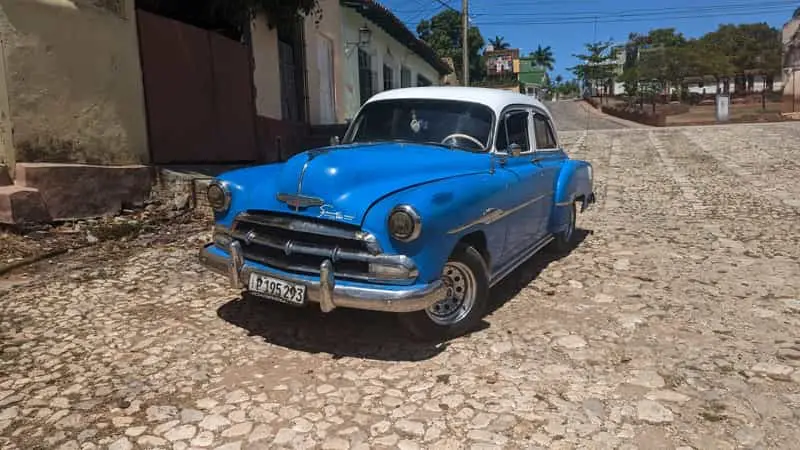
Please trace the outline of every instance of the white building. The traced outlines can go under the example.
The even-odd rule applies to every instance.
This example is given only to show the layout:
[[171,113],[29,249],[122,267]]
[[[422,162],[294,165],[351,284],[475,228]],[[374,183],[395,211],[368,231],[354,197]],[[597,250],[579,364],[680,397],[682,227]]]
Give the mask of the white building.
[[342,79],[341,93],[342,103],[340,113],[345,119],[351,119],[363,103],[376,93],[396,88],[435,85],[440,85],[442,77],[449,73],[450,67],[438,57],[430,47],[415,36],[394,14],[374,0],[341,0],[341,29],[340,44],[344,49],[340,75]]

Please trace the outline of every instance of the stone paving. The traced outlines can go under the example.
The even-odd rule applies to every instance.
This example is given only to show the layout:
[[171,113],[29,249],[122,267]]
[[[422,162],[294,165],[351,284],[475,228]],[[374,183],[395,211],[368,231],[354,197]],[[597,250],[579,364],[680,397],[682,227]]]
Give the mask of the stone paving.
[[648,126],[614,117],[600,112],[584,101],[568,100],[554,102],[545,102],[553,117],[559,131],[577,131],[590,129],[595,130],[630,128],[648,128]]
[[628,129],[562,133],[571,155],[591,160],[595,167],[598,204],[579,219],[581,243],[561,260],[537,256],[492,291],[495,305],[482,330],[441,345],[410,343],[391,315],[341,310],[328,314],[242,298],[197,263],[197,250],[209,233],[187,235],[154,245],[143,242],[124,250],[86,249],[34,266],[5,280],[0,305],[0,449],[114,449],[400,448],[665,449],[796,448],[800,438],[800,213],[797,157],[800,123],[668,129]]

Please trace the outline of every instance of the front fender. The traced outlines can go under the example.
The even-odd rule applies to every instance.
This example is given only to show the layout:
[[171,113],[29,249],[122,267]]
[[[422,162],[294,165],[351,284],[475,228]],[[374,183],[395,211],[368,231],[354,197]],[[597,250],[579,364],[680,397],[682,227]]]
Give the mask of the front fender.
[[252,197],[258,184],[264,180],[272,180],[277,177],[284,163],[275,163],[248,167],[225,172],[216,177],[218,181],[226,183],[231,193],[231,203],[229,209],[223,213],[214,212],[215,224],[226,227],[230,227],[235,217],[238,213],[258,205],[262,209],[276,208],[278,204],[273,197],[257,199],[257,204]]
[[[419,271],[420,281],[429,282],[439,278],[443,267],[458,242],[464,235],[478,231],[484,232],[490,252],[496,248],[502,249],[504,234],[499,232],[492,234],[481,223],[461,231],[458,228],[475,220],[489,207],[498,207],[496,200],[509,190],[511,180],[507,174],[498,171],[494,173],[484,173],[461,176],[407,189],[393,194],[374,203],[365,217],[363,228],[375,235],[385,252],[406,255],[413,259]],[[400,204],[412,205],[418,211],[422,220],[422,230],[420,235],[414,242],[404,243],[392,239],[388,232],[387,219],[391,209]]]
[[569,207],[573,203],[578,199],[582,199],[584,209],[593,199],[593,179],[592,166],[588,161],[570,159],[564,162],[556,181],[553,208],[551,212],[550,229],[554,233],[562,230],[568,224],[570,212]]

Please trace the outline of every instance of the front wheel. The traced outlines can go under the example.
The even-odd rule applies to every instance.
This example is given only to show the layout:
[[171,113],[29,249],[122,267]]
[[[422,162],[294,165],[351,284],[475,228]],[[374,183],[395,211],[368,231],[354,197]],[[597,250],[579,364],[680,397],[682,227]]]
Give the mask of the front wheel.
[[400,314],[400,320],[404,327],[416,338],[422,340],[445,340],[459,336],[475,328],[485,313],[489,298],[489,274],[481,254],[473,246],[459,245],[444,266],[442,280],[447,288],[447,297],[422,311]]

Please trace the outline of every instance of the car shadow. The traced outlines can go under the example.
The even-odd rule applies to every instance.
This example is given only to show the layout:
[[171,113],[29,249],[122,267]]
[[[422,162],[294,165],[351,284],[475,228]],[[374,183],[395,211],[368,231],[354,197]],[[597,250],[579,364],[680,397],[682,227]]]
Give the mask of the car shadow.
[[494,312],[517,295],[543,272],[550,264],[563,258],[572,253],[594,231],[578,228],[576,228],[573,242],[565,251],[559,252],[541,251],[532,257],[494,286],[491,291],[491,301],[487,311],[487,315]]
[[224,304],[217,311],[218,316],[233,325],[247,330],[250,336],[260,336],[268,343],[289,349],[311,353],[328,353],[335,359],[346,357],[388,361],[422,361],[433,357],[445,350],[447,343],[425,343],[414,340],[407,335],[394,314],[341,308],[324,314],[315,303],[303,308],[290,306],[249,295],[244,295]]
[[[267,342],[287,349],[312,353],[325,353],[336,359],[345,357],[389,361],[422,361],[433,357],[447,349],[448,342],[422,342],[412,339],[398,322],[395,314],[349,309],[337,309],[329,313],[322,313],[316,304],[298,308],[249,295],[244,295],[222,305],[217,311],[219,317],[231,324],[246,330],[250,336],[259,336]],[[592,232],[576,228],[576,238],[573,246],[561,254],[542,252],[535,255],[494,287],[491,292],[491,301],[487,314],[495,311],[516,295],[535,278],[551,263],[567,255]],[[471,333],[479,331],[489,327],[489,323],[484,319]]]

